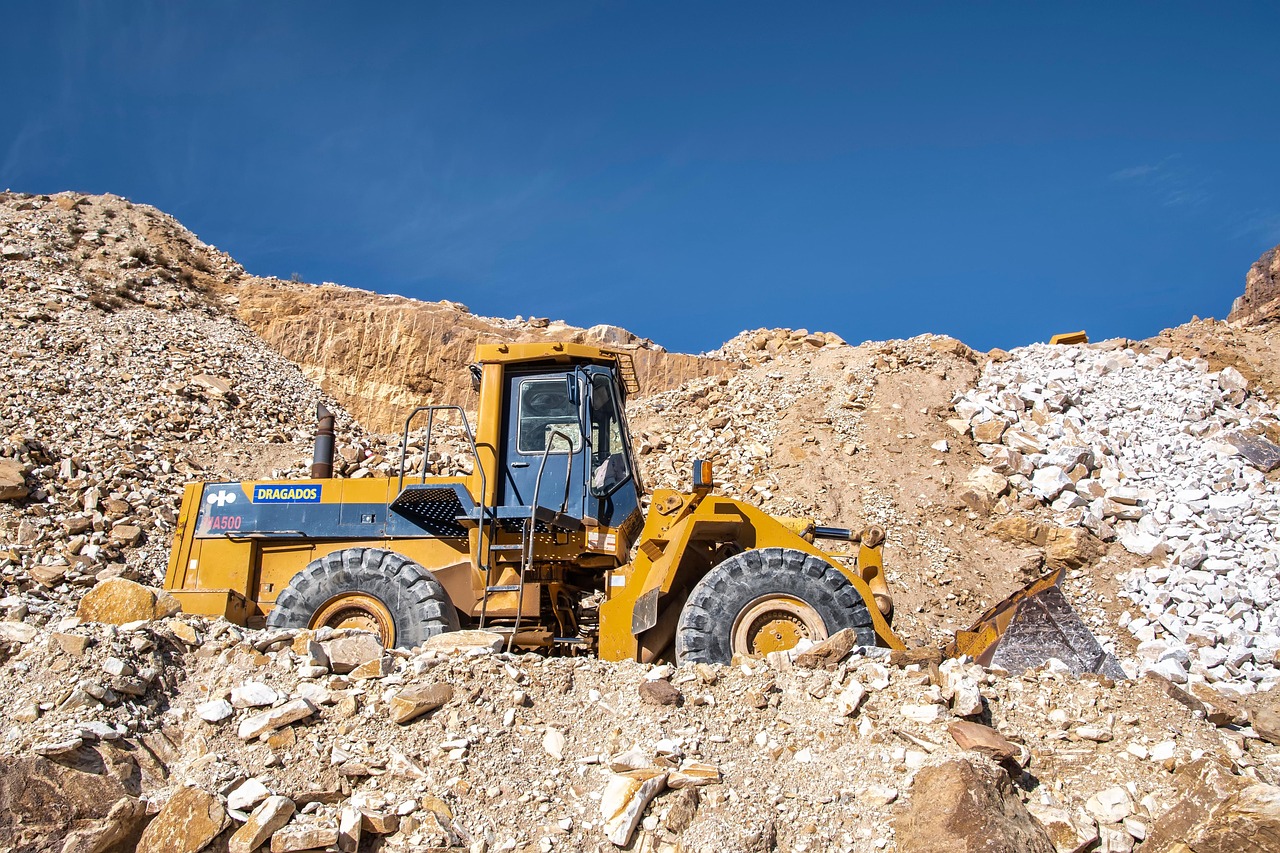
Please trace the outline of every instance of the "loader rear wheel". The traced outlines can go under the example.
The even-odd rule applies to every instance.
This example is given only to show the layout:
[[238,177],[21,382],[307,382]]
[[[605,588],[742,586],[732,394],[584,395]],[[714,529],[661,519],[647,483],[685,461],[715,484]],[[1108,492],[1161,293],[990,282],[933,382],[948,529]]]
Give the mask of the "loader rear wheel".
[[360,628],[378,633],[384,646],[409,648],[420,645],[433,635],[460,629],[458,615],[440,582],[425,569],[407,558],[393,552],[371,548],[351,548],[331,553],[310,563],[294,577],[276,599],[275,606],[267,618],[268,628]]
[[817,641],[845,628],[855,629],[859,645],[874,645],[876,639],[868,605],[847,577],[824,560],[801,551],[781,548],[750,549],[717,565],[695,585],[681,613],[676,636],[677,662],[730,663],[733,654],[758,655],[794,647],[802,637]]

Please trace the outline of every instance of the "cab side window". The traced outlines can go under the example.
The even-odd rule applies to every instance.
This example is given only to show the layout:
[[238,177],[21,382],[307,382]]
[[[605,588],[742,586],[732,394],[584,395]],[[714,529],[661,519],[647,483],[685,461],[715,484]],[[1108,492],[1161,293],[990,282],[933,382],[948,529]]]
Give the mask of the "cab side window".
[[590,403],[590,420],[592,456],[591,467],[591,492],[602,497],[608,495],[629,478],[628,460],[618,408],[611,381],[606,375],[596,375],[592,377]]

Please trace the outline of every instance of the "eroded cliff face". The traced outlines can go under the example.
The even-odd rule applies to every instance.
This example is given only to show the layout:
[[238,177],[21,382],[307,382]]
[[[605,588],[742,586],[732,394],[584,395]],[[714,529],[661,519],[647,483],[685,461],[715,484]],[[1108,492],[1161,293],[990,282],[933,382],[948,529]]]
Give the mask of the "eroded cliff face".
[[1234,301],[1227,320],[1248,325],[1254,325],[1270,320],[1280,319],[1280,245],[1266,252],[1251,266],[1246,276],[1245,293]]
[[546,320],[512,320],[476,316],[457,303],[420,301],[332,285],[315,286],[246,276],[231,290],[238,303],[238,316],[269,345],[296,363],[371,431],[398,432],[412,407],[444,402],[474,408],[476,399],[466,367],[474,358],[476,343],[543,341],[564,341],[614,346],[632,352],[643,393],[655,393],[679,386],[692,379],[726,374],[738,368],[729,362],[703,357],[671,353],[618,327],[602,326],[584,329]]

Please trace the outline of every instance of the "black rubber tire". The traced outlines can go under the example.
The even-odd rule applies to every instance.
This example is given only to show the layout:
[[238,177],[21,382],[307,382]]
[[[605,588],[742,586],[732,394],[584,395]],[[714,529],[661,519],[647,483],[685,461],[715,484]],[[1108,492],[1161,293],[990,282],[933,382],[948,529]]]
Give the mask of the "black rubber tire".
[[430,572],[402,555],[376,548],[351,548],[331,553],[310,563],[294,577],[278,597],[267,619],[267,626],[273,628],[307,628],[318,610],[335,595],[347,592],[358,592],[378,598],[391,614],[395,625],[396,645],[403,648],[419,646],[430,637],[460,628],[458,615],[442,585]]
[[868,606],[849,579],[826,561],[801,551],[776,547],[746,551],[729,558],[712,569],[695,585],[681,613],[677,629],[675,648],[678,663],[730,663],[732,656],[732,629],[736,618],[756,599],[769,594],[787,595],[807,603],[822,619],[829,636],[845,628],[855,629],[859,645],[875,646],[876,638]]

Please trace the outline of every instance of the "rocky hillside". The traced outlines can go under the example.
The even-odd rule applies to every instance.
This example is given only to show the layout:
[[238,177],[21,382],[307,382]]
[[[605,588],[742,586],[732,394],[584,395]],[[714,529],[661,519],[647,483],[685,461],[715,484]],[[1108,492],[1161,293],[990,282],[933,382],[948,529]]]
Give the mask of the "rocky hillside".
[[[254,278],[163,213],[112,196],[0,196],[0,324],[10,345],[0,357],[0,637],[0,851],[390,850],[898,851],[1274,850],[1280,828],[1280,710],[1277,706],[1277,475],[1268,460],[1277,425],[1273,326],[1197,321],[1147,341],[981,353],[939,335],[850,346],[831,334],[765,329],[744,333],[707,357],[675,356],[617,329],[477,318],[458,306]],[[305,475],[315,403],[338,411],[339,476],[384,475],[400,464],[398,440],[360,421],[391,427],[405,406],[429,399],[467,404],[469,390],[457,385],[474,340],[547,336],[614,342],[635,352],[647,388],[629,406],[646,483],[685,486],[692,458],[712,459],[721,489],[779,514],[810,515],[830,524],[887,526],[886,565],[898,608],[894,627],[920,647],[898,655],[839,644],[727,666],[654,666],[495,653],[487,636],[457,637],[386,656],[361,633],[253,631],[177,613],[159,586],[182,482],[189,479]],[[1048,566],[1066,568],[1065,592],[1132,679],[1078,678],[1054,664],[1021,674],[939,659],[935,643]],[[457,447],[429,460],[411,445],[412,461],[455,472],[471,465]]]
[[1245,292],[1234,301],[1228,320],[1245,324],[1256,324],[1269,320],[1280,320],[1280,245],[1266,252],[1251,266],[1246,276]]
[[296,363],[327,392],[342,400],[352,414],[370,429],[391,433],[402,429],[405,416],[415,406],[436,400],[473,406],[476,400],[466,368],[473,358],[477,342],[558,340],[618,347],[632,354],[641,386],[647,391],[663,391],[698,377],[727,375],[734,366],[719,360],[671,353],[618,327],[601,325],[586,330],[543,318],[509,320],[476,316],[459,303],[419,301],[333,285],[316,286],[245,276],[236,280],[229,296],[238,304],[238,315],[264,342]]

